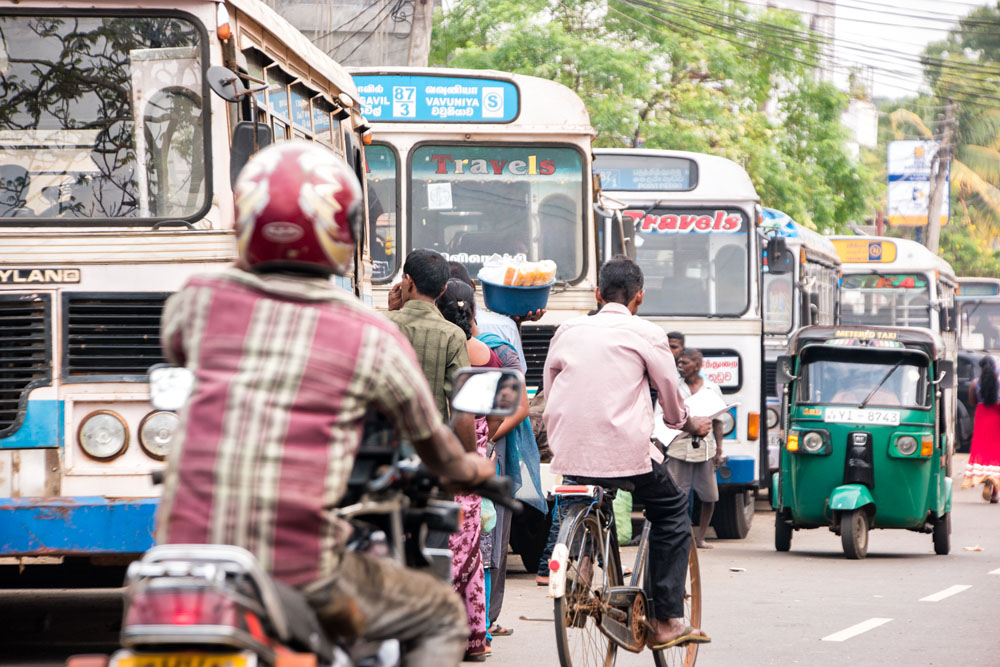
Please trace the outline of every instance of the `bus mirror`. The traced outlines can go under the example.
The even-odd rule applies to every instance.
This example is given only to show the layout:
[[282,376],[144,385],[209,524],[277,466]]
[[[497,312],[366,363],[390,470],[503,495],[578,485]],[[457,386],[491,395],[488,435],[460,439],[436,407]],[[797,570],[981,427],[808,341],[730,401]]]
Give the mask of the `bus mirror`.
[[934,384],[938,384],[940,389],[954,389],[956,385],[955,362],[951,360],[943,360],[938,362],[936,366],[937,376]]
[[212,91],[227,102],[239,102],[241,97],[247,93],[247,89],[240,80],[238,75],[231,70],[220,66],[214,66],[209,68],[206,74],[206,79]]
[[255,151],[254,133],[256,128],[256,151],[272,144],[273,134],[269,125],[247,121],[241,121],[234,127],[231,149],[230,167],[231,183],[235,184],[238,175]]
[[941,305],[939,309],[939,323],[941,331],[952,331],[956,329],[956,310],[955,306],[951,306]]
[[768,239],[766,250],[767,256],[768,273],[776,275],[791,273],[794,259],[787,249],[786,239],[781,236],[773,236]]
[[793,373],[793,357],[789,355],[780,355],[776,361],[776,366],[775,383],[779,385],[785,385],[789,384],[794,380],[799,379]]
[[619,208],[614,211],[614,217],[623,253],[630,259],[636,261],[635,236],[635,225],[632,218],[625,219]]

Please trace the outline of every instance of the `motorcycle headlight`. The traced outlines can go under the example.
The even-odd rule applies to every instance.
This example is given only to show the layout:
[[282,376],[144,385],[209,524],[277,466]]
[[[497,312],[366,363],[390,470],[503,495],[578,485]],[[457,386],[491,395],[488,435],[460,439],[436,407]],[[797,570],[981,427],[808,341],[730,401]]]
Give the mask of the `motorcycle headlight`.
[[723,436],[727,436],[733,432],[736,427],[736,422],[731,412],[728,411],[721,414],[718,418],[722,423]]
[[78,431],[78,442],[85,453],[92,458],[100,460],[108,460],[116,457],[123,453],[127,447],[128,441],[128,428],[123,418],[113,411],[101,410],[89,414],[81,421]]
[[918,441],[912,436],[900,436],[896,441],[896,450],[902,455],[909,456],[915,453],[918,447]]
[[804,435],[801,440],[801,448],[808,453],[819,453],[823,448],[824,444],[824,440],[821,434],[817,432],[809,432]]
[[139,426],[139,441],[142,448],[148,456],[158,460],[163,460],[169,452],[169,445],[179,423],[179,418],[175,413],[166,411],[158,411],[147,414]]
[[773,408],[768,407],[766,411],[766,424],[768,429],[772,429],[778,426],[780,418],[778,411]]

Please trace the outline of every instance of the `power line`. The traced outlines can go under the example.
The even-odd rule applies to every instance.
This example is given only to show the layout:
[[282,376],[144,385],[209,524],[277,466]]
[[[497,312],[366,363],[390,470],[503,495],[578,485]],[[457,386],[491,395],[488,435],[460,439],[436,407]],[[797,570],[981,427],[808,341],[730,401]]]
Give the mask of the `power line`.
[[391,5],[387,5],[387,7],[391,6],[392,8],[378,23],[375,27],[370,30],[366,37],[361,40],[342,60],[347,60],[364,44],[373,37],[373,36],[390,17],[394,17],[401,9],[406,0],[397,0]]

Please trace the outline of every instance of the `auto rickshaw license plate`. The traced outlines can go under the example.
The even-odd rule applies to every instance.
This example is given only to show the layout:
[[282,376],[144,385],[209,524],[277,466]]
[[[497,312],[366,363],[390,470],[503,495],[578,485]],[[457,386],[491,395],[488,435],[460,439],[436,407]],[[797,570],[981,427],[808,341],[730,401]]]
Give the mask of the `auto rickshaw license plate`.
[[824,421],[828,423],[847,423],[869,425],[883,425],[898,426],[900,422],[900,412],[895,410],[880,410],[827,407],[824,416]]
[[120,657],[112,662],[113,667],[252,667],[256,662],[255,658],[252,662],[247,659],[256,657],[248,653],[234,654],[186,653],[172,653],[170,654],[131,654]]

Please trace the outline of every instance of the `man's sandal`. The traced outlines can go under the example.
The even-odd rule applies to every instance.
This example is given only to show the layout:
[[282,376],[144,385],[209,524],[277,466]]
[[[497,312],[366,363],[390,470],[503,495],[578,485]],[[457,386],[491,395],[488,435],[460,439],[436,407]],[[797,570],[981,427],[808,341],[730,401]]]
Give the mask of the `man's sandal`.
[[673,639],[663,643],[658,644],[648,643],[648,647],[653,650],[661,650],[673,647],[685,645],[689,643],[697,643],[699,644],[711,642],[711,638],[704,634],[699,630],[687,624],[681,634]]
[[495,636],[509,636],[513,634],[513,629],[503,627],[497,623],[496,623],[487,630],[490,635]]

